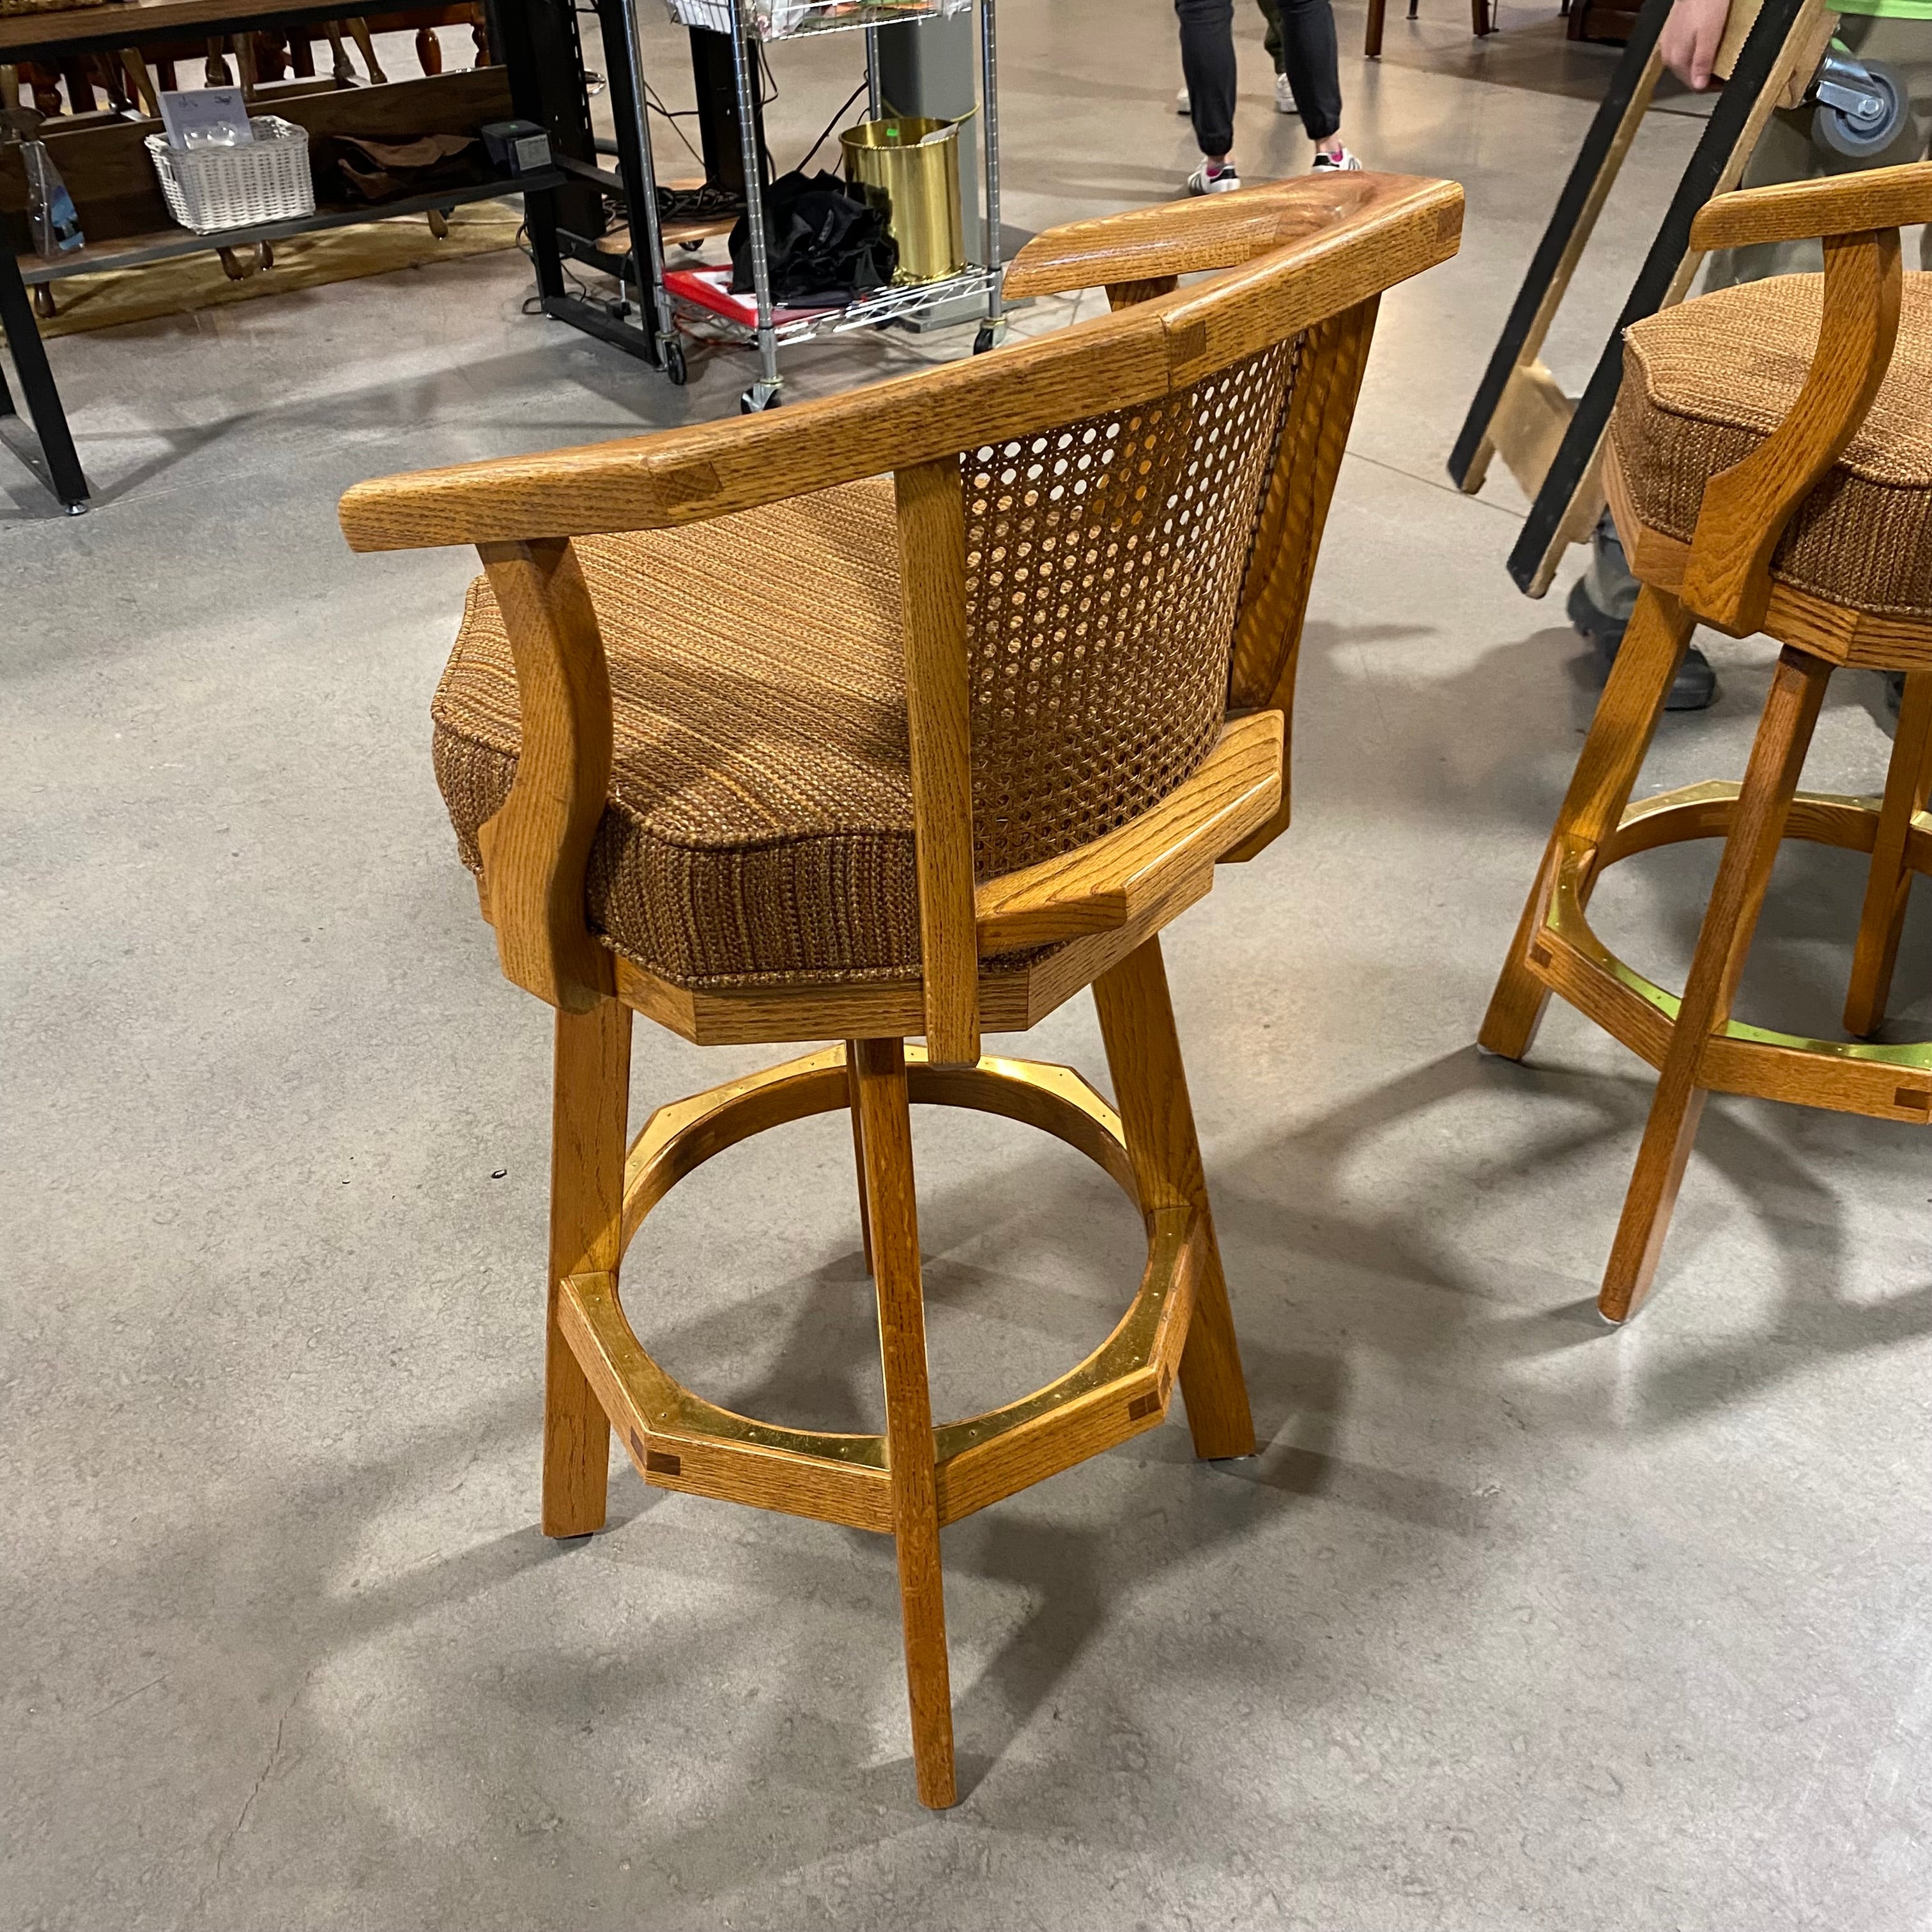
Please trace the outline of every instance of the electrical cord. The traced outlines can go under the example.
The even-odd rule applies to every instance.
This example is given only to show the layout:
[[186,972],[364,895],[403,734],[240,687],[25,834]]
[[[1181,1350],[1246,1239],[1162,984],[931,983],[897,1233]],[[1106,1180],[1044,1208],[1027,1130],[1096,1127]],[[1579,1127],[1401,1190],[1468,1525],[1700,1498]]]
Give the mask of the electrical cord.
[[868,82],[862,78],[859,85],[837,111],[796,166],[796,172],[802,173],[814,159],[838,124],[859,98],[867,91]]

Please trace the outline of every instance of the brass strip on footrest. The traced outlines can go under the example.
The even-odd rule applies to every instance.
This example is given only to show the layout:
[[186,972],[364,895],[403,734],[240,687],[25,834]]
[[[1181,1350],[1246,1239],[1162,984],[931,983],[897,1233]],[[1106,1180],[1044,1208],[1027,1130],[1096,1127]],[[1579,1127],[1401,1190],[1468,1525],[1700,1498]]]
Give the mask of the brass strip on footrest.
[[[782,1428],[742,1416],[706,1401],[668,1376],[641,1346],[622,1311],[615,1275],[584,1273],[561,1283],[559,1319],[562,1332],[644,1480],[653,1484],[880,1532],[890,1530],[890,1478],[883,1436]],[[1208,1243],[1204,1219],[1192,1207],[1178,1205],[1147,1216],[1148,1258],[1138,1292],[1114,1330],[1090,1356],[1050,1384],[992,1412],[940,1426],[933,1433],[940,1520],[949,1523],[1157,1425],[1167,1412]],[[706,1159],[766,1127],[848,1106],[844,1048],[835,1046],[656,1110],[637,1137],[627,1160],[622,1232],[626,1245],[652,1205]],[[908,1053],[909,1096],[916,1103],[965,1106],[1050,1132],[1101,1166],[1138,1207],[1138,1196],[1117,1114],[1075,1071],[1059,1066],[987,1056],[972,1068],[934,1068],[917,1047]]]
[[[1681,1006],[1680,997],[1648,980],[1605,946],[1589,925],[1582,902],[1585,883],[1606,866],[1633,854],[1690,838],[1727,836],[1738,794],[1736,785],[1712,783],[1684,788],[1633,806],[1600,850],[1582,845],[1567,854],[1558,870],[1544,924],[1529,952],[1532,965],[1549,986],[1654,1067],[1661,1066]],[[1923,1125],[1932,1120],[1932,1042],[1892,1045],[1820,1040],[1730,1022],[1704,1045],[1696,1084],[1710,1090]],[[1872,849],[1877,822],[1877,801],[1840,795],[1800,794],[1793,806],[1786,836],[1858,851]],[[1911,856],[1932,860],[1932,820],[1923,814],[1913,826]]]

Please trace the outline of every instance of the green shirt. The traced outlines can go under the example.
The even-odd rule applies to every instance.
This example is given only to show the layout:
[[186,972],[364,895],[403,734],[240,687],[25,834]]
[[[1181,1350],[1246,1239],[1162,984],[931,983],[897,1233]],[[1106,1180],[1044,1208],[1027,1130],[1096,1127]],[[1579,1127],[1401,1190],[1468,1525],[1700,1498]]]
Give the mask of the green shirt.
[[1831,0],[1832,9],[1838,13],[1892,19],[1932,21],[1932,0]]

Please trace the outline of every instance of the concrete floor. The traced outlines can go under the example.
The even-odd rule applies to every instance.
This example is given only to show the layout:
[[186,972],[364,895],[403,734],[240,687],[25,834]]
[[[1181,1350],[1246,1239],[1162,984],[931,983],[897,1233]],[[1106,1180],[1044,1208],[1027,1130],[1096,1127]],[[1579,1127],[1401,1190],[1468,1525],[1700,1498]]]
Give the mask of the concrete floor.
[[[1520,500],[1460,497],[1442,463],[1608,58],[1564,49],[1540,11],[1472,50],[1452,8],[1391,26],[1390,58],[1358,60],[1360,15],[1341,10],[1349,130],[1373,160],[1466,184],[1462,258],[1389,301],[1307,627],[1297,737],[1298,820],[1173,931],[1171,970],[1264,1447],[1253,1461],[1192,1461],[1178,1415],[1164,1429],[947,1532],[956,1716],[966,1795],[943,1817],[916,1804],[884,1541],[614,1482],[609,1530],[554,1547],[534,1528],[546,1130],[546,1016],[500,979],[434,790],[425,706],[472,563],[455,553],[356,560],[332,507],[357,479],[727,411],[742,364],[718,358],[683,395],[561,326],[524,318],[520,258],[502,255],[52,345],[98,506],[77,523],[0,449],[0,1924],[106,1928],[1923,1928],[1932,1922],[1923,1143],[1880,1124],[1714,1102],[1650,1309],[1617,1334],[1588,1311],[1647,1101],[1642,1070],[1560,1010],[1530,1068],[1478,1062],[1470,1043],[1592,699],[1557,602],[1522,599],[1502,568]],[[830,1426],[878,1416],[875,1354],[841,1120],[788,1129],[694,1178],[633,1252],[631,1304],[669,1366],[721,1400]],[[938,1407],[961,1412],[1058,1372],[1111,1322],[1136,1269],[1135,1230],[1078,1158],[970,1119],[921,1120]],[[1166,10],[1038,0],[1005,10],[1009,219],[1033,228],[1169,194],[1190,162]],[[1799,850],[1779,868],[1746,1007],[1772,1024],[1832,1025],[1861,885],[1845,855]],[[1696,128],[1680,112],[1648,128],[1557,341],[1574,381],[1612,311]],[[1605,933],[1660,975],[1681,970],[1710,856],[1633,862],[1598,902]],[[1667,722],[1655,785],[1739,770],[1768,673],[1761,645],[1717,642],[1718,708]],[[1810,782],[1861,788],[1882,762],[1875,680],[1848,675],[1822,724]],[[801,147],[830,109],[850,42],[780,52],[774,138]],[[758,1058],[638,1031],[634,1106],[690,1091]],[[1240,154],[1250,176],[1299,168],[1246,14]],[[875,340],[800,358],[802,387],[863,380],[962,340]],[[1055,1016],[1026,1049],[1101,1066],[1090,1005]],[[1931,1019],[1932,934],[1915,917],[1901,1036]]]

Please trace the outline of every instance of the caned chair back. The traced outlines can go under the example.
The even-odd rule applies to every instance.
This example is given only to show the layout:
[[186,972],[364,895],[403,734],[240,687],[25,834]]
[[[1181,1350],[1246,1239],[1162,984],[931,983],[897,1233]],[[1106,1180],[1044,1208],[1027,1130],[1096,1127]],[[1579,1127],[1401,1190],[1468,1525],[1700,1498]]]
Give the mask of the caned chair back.
[[1299,336],[1270,344],[1168,395],[980,447],[962,456],[971,720],[975,874],[992,877],[1070,850],[1121,825],[1172,790],[1208,752],[1223,721],[1240,596],[1294,379]]
[[[1198,204],[1149,208],[1051,231],[1022,250],[1006,277],[1012,295],[1107,286],[1113,311],[987,356],[757,417],[362,484],[343,500],[344,530],[358,550],[476,543],[506,619],[524,725],[513,791],[484,832],[486,898],[506,975],[554,1004],[580,1010],[610,991],[611,967],[584,923],[584,874],[610,777],[610,692],[602,639],[569,538],[680,527],[891,473],[896,495],[925,1034],[938,1062],[970,1064],[979,1054],[979,958],[1126,918],[1142,875],[990,904],[988,890],[1117,832],[1170,796],[1214,752],[1228,711],[1287,712],[1309,582],[1382,291],[1454,254],[1461,230],[1462,191],[1448,182],[1358,175],[1301,180]],[[1208,856],[1249,857],[1286,824],[1279,724],[1269,727],[1272,817]],[[1226,272],[1184,289],[1177,278],[1202,269]]]

